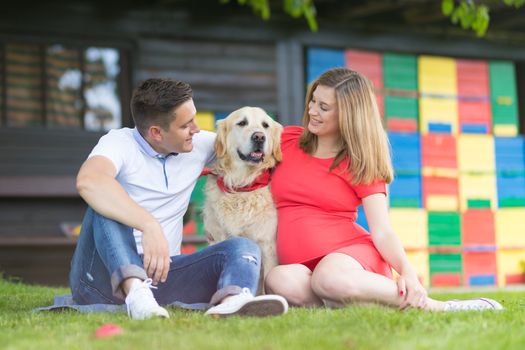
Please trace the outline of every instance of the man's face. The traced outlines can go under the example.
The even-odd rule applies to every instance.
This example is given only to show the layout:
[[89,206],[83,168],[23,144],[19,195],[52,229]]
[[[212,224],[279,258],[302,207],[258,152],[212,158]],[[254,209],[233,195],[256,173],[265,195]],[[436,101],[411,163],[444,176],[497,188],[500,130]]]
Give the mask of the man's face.
[[183,153],[192,151],[193,147],[192,139],[194,134],[198,133],[200,130],[195,120],[196,114],[196,109],[193,100],[191,99],[182,104],[173,111],[175,118],[170,124],[168,130],[161,129],[160,133],[162,137],[157,150],[161,153],[166,154],[174,152],[179,153]]

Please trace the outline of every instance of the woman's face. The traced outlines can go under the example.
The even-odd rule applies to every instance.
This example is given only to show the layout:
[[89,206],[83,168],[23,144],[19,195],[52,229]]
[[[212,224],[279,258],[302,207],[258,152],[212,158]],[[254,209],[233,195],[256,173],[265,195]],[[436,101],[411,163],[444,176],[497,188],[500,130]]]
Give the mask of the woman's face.
[[307,127],[310,132],[320,137],[339,137],[338,108],[335,91],[333,88],[321,85],[318,85],[313,93],[312,98],[308,104],[308,114],[310,119]]

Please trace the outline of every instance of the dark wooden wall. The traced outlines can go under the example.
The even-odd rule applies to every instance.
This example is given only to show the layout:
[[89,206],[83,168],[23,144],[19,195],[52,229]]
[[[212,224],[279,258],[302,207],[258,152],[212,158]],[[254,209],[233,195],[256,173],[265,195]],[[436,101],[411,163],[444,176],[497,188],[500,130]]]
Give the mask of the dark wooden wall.
[[90,151],[102,134],[95,132],[87,132],[79,130],[65,129],[19,128],[0,128],[0,176],[55,176],[74,176]]
[[139,57],[136,69],[136,80],[141,80],[152,77],[170,77],[190,83],[194,91],[194,99],[198,110],[217,112],[229,112],[246,105],[262,107],[269,112],[277,113],[276,59],[275,45],[271,44],[233,41],[191,40],[172,39],[164,40],[153,38],[142,38],[139,42]]
[[61,231],[60,225],[65,222],[80,222],[85,211],[86,205],[76,192],[75,183],[76,172],[101,134],[76,130],[59,130],[0,128],[0,270],[9,276],[16,276],[27,282],[66,286],[70,260],[74,249],[74,242],[67,238]]

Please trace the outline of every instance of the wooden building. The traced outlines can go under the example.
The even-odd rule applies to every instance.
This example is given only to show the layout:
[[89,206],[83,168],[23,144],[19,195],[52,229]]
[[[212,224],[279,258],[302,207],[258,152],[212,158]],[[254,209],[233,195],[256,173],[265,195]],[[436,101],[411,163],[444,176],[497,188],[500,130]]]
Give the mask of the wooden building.
[[[440,1],[352,1],[316,0],[320,32],[311,32],[302,19],[292,19],[278,12],[282,1],[274,1],[275,11],[267,22],[253,14],[250,8],[238,6],[235,1],[222,5],[218,0],[128,1],[55,0],[43,2],[29,0],[5,4],[0,12],[0,270],[28,281],[49,284],[65,284],[74,243],[61,233],[60,224],[81,221],[85,206],[75,191],[75,174],[90,150],[107,128],[132,125],[129,109],[130,92],[140,81],[150,77],[170,77],[189,82],[193,86],[197,110],[223,114],[245,105],[260,106],[277,117],[282,124],[298,123],[302,114],[307,77],[307,51],[311,48],[351,48],[370,51],[433,55],[460,58],[505,60],[513,62],[516,68],[518,101],[525,101],[525,9],[518,10],[494,5],[489,33],[481,39],[452,25],[440,14]],[[521,102],[519,116],[525,115],[525,103]],[[525,122],[520,122],[522,135]]]

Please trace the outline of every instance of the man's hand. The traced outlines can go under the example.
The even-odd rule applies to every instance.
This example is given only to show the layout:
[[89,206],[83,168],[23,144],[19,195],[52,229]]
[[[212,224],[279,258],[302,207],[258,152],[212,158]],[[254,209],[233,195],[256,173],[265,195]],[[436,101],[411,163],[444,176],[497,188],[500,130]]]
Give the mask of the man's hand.
[[144,255],[144,268],[148,276],[153,279],[153,284],[158,284],[158,282],[165,282],[169,271],[171,259],[169,254],[168,243],[163,233],[162,228],[157,221],[147,224],[142,232],[142,243]]

